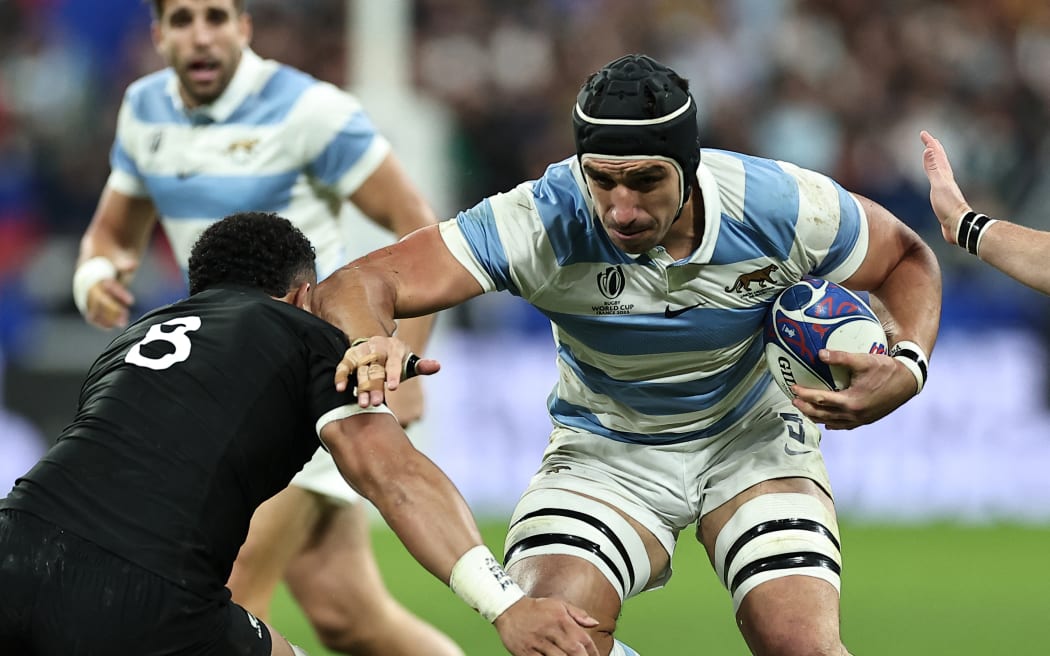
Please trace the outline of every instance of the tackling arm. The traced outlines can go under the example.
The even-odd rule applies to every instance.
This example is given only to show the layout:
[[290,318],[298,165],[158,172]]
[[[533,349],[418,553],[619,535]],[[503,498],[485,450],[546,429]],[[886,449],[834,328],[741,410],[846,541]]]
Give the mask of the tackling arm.
[[421,316],[454,306],[482,293],[482,287],[455,258],[444,243],[437,224],[417,231],[395,244],[378,249],[342,267],[318,285],[313,298],[315,313],[343,330],[351,339],[379,335],[389,335],[394,331],[394,318]]
[[436,577],[448,584],[454,562],[467,550],[483,542],[468,506],[447,476],[425,456],[413,447],[404,432],[387,413],[362,413],[339,421],[331,422],[322,428],[321,436],[348,483],[373,503],[415,558]]
[[[376,336],[390,336],[395,328],[394,319],[429,314],[458,304],[483,292],[482,287],[451,253],[444,243],[438,225],[418,230],[395,244],[377,250],[344,266],[323,281],[313,293],[312,312],[341,329],[352,340]],[[386,380],[396,387],[401,360],[401,353],[380,352],[386,348],[382,340],[373,340],[369,347],[380,363],[387,363]],[[367,373],[367,363],[359,366],[348,350],[336,373],[336,386],[346,385],[348,375],[356,380],[376,380]],[[362,403],[376,405],[384,400],[383,388],[371,390]]]
[[107,186],[103,191],[94,215],[81,240],[77,272],[74,278],[74,295],[82,312],[90,323],[106,329],[127,324],[128,310],[134,299],[126,287],[137,268],[152,235],[156,220],[155,207],[150,199],[127,196]]
[[597,625],[597,621],[581,610],[555,599],[536,599],[525,597],[519,586],[510,579],[484,545],[470,509],[454,485],[436,465],[413,447],[398,424],[385,413],[363,413],[325,424],[320,434],[347,482],[373,503],[416,560],[495,625],[505,646],[512,654],[597,655],[597,650],[585,629]]

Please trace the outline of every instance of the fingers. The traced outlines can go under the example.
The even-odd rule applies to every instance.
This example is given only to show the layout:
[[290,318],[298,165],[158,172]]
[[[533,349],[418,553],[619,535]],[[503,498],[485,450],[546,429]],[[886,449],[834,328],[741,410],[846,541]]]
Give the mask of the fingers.
[[585,642],[576,642],[571,644],[561,645],[555,645],[558,650],[552,653],[559,654],[563,653],[569,656],[599,656],[599,652],[592,640],[589,639]]
[[932,184],[948,184],[952,182],[954,177],[951,167],[941,142],[925,131],[921,133],[925,147],[923,155],[924,168],[929,179]]
[[843,397],[841,393],[792,386],[792,390],[797,393],[791,404],[815,423],[822,424],[830,429],[847,430],[857,427],[866,423],[845,403],[840,401]]
[[134,296],[126,286],[118,280],[112,279],[100,281],[100,285],[106,294],[125,307],[129,307],[134,304]]
[[830,365],[846,367],[854,371],[858,371],[864,368],[868,361],[869,354],[827,349],[822,349],[817,353],[821,361]]
[[[590,615],[585,611],[570,604],[565,603],[567,610],[571,618],[582,628],[593,628],[599,626],[599,621]],[[576,654],[584,654],[588,656],[598,656],[599,653],[592,639],[588,638],[586,642],[579,644],[576,651],[569,653]]]
[[573,605],[567,603],[565,604],[569,614],[577,624],[585,628],[592,628],[598,625],[599,621],[595,618],[591,616],[585,611]]
[[[353,373],[355,385],[359,386],[363,383],[370,389],[367,365],[377,361],[380,355],[370,348],[370,343],[366,342],[349,348],[345,351],[343,357],[336,367],[334,379],[335,385],[338,391],[345,391],[349,383],[349,378]],[[369,407],[365,405],[361,407]]]
[[436,360],[420,358],[410,352],[407,345],[396,338],[378,336],[363,340],[346,350],[335,371],[334,383],[337,390],[345,391],[352,381],[356,386],[359,404],[363,407],[375,406],[384,402],[386,392],[398,389],[402,380],[418,375],[430,375],[440,370],[440,363]]
[[86,319],[91,324],[104,329],[127,326],[130,314],[129,309],[135,298],[125,286],[113,279],[106,279],[98,282],[88,291]]
[[[570,625],[566,625],[563,630],[563,634],[554,639],[557,648],[572,656],[598,656],[598,652],[592,638],[589,634],[583,634],[581,638],[579,632]],[[600,623],[585,611],[562,600],[561,603],[569,617],[578,627],[586,629],[595,627]]]
[[946,241],[953,244],[957,243],[956,233],[960,217],[970,208],[955,180],[953,171],[949,160],[941,142],[924,129],[920,133],[920,137],[925,147],[923,154],[923,166],[930,183],[930,197],[931,205],[942,227],[942,233]]

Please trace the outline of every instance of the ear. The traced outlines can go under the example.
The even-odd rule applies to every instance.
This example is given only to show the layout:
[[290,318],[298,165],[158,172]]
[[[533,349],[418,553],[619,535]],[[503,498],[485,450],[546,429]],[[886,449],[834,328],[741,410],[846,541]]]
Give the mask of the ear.
[[313,287],[311,283],[307,282],[302,282],[294,292],[291,300],[291,304],[310,313]]
[[251,42],[253,34],[253,25],[251,17],[246,11],[242,11],[238,18],[239,28],[242,43],[242,47],[247,47]]
[[162,41],[163,37],[161,24],[159,19],[151,21],[150,31],[152,43],[156,52],[160,55],[165,62],[167,62],[165,54],[162,48]]

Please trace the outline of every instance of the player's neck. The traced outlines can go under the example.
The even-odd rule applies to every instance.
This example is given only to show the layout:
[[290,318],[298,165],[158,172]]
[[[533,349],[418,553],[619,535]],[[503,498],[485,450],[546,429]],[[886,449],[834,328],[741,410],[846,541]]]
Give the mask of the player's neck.
[[676,260],[686,258],[698,249],[702,240],[705,226],[703,198],[694,184],[691,191],[690,197],[683,206],[679,217],[674,223],[662,243],[668,254]]

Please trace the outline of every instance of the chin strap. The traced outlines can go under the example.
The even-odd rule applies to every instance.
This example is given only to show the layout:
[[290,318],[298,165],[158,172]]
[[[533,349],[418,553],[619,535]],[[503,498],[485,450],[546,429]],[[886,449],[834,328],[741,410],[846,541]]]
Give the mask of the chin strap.
[[694,173],[689,184],[685,186],[682,197],[680,206],[672,222],[672,224],[680,218],[685,205],[692,195],[694,188],[699,188],[699,184],[694,171]]

